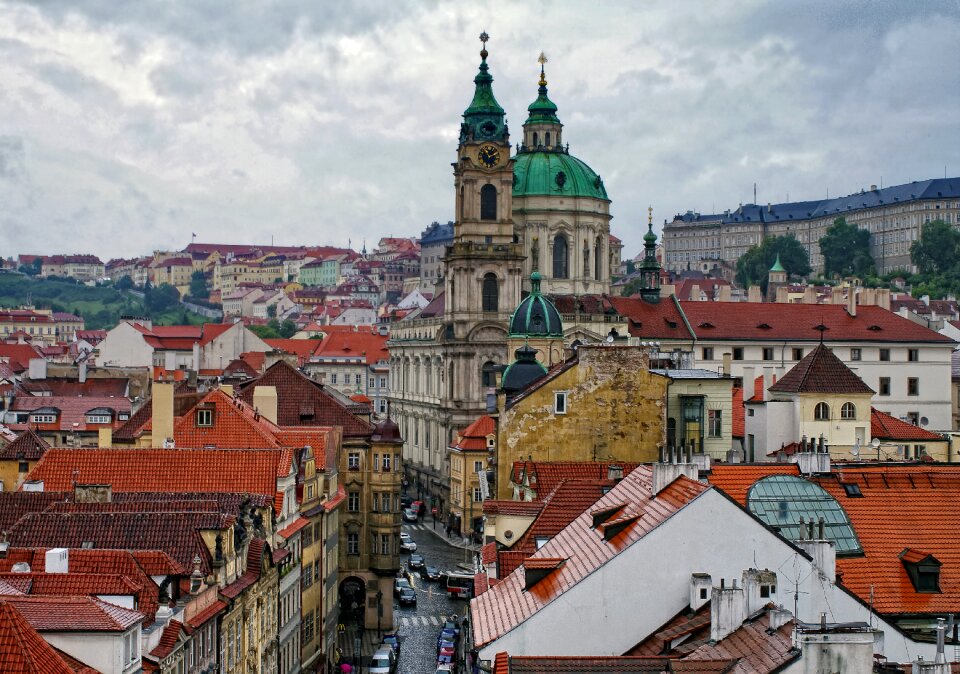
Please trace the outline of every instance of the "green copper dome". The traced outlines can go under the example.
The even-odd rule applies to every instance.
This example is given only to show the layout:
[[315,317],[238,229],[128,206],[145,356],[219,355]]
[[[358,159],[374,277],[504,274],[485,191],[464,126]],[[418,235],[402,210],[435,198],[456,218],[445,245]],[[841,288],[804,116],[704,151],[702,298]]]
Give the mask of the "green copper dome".
[[493,78],[489,72],[489,67],[486,60],[488,55],[485,45],[488,37],[485,32],[481,36],[484,46],[480,53],[481,61],[478,73],[474,79],[475,85],[475,91],[472,101],[463,114],[464,121],[461,125],[460,143],[476,139],[503,140],[507,137],[507,131],[504,120],[505,112],[496,99],[492,87]]
[[774,264],[769,271],[774,272],[784,272],[786,271],[782,264],[780,260],[779,253]]
[[508,394],[516,393],[524,389],[547,373],[546,368],[536,360],[536,350],[527,344],[515,351],[515,361],[505,369],[501,381],[501,388]]
[[532,291],[527,297],[523,299],[511,317],[509,325],[509,336],[514,337],[563,337],[562,321],[559,314],[552,302],[541,294],[540,289],[541,275],[535,271],[531,276]]
[[525,151],[515,156],[513,198],[535,195],[567,196],[574,197],[589,197],[604,200],[609,200],[602,180],[586,163],[564,152],[540,151]]

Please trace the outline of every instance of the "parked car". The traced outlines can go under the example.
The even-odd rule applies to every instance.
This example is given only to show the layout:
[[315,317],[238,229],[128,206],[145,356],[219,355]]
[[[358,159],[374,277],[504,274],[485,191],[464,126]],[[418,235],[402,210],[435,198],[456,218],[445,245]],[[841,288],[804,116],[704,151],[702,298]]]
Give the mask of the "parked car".
[[401,640],[398,634],[393,633],[389,633],[384,635],[382,640],[382,644],[390,646],[394,650],[395,654],[399,657],[401,646]]
[[438,657],[437,655],[438,664],[448,664],[452,663],[455,657],[455,646],[448,644],[438,650]]
[[459,637],[458,633],[454,632],[453,630],[444,628],[441,632],[439,639],[441,642],[445,641],[453,643],[457,642]]
[[404,532],[400,533],[400,550],[403,552],[409,552],[411,553],[417,550],[417,546],[416,542],[412,539],[410,535]]
[[419,554],[411,554],[409,558],[408,565],[411,570],[416,569],[421,569],[425,565],[425,561],[423,556]]
[[402,587],[400,591],[398,599],[400,605],[409,605],[416,606],[417,600],[416,591],[411,587]]
[[400,498],[401,507],[405,509],[409,507],[413,502],[412,497],[407,495],[402,495]]
[[383,646],[374,653],[371,659],[368,671],[371,674],[393,674],[396,668],[397,662],[396,655],[391,646]]
[[442,631],[451,631],[458,639],[460,632],[460,625],[458,620],[454,618],[448,618],[444,623],[442,627]]
[[430,581],[438,581],[440,578],[440,572],[438,568],[433,566],[425,565],[420,568],[420,575],[423,580]]
[[403,511],[403,521],[410,523],[414,523],[418,521],[418,514],[415,508],[411,506]]
[[395,579],[394,588],[394,597],[400,597],[400,591],[404,588],[413,588],[409,580],[403,577],[399,577]]
[[423,501],[417,500],[412,503],[411,507],[419,516],[423,516],[426,512],[426,506]]
[[435,674],[452,674],[454,671],[452,664],[438,664],[436,669]]

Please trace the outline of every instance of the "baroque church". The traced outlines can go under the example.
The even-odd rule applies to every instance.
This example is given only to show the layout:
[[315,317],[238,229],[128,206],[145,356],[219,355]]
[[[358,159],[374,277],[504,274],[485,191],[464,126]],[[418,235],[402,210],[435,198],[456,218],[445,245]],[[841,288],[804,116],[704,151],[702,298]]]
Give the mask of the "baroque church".
[[[610,234],[610,200],[599,174],[570,153],[556,107],[548,95],[543,54],[536,98],[529,107],[520,142],[512,147],[504,111],[494,96],[485,33],[472,100],[464,112],[453,171],[455,188],[454,236],[443,260],[442,289],[422,311],[393,325],[389,343],[391,370],[391,414],[403,434],[405,471],[414,494],[444,512],[449,501],[449,447],[461,431],[493,405],[498,374],[520,357],[530,360],[534,351],[542,370],[562,361],[571,344],[604,340],[611,331],[611,317],[599,308],[610,289],[611,271],[620,264],[620,242]],[[560,313],[543,296],[553,299]]]

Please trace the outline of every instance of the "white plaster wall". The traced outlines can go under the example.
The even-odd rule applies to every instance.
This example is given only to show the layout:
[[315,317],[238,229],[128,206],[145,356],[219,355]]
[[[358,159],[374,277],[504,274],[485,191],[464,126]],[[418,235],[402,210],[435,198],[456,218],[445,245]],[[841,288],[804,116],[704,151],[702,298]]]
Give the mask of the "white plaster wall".
[[[43,632],[42,635],[48,643],[104,674],[125,674],[130,671],[139,671],[140,661],[139,657],[134,661],[133,666],[124,667],[123,656],[123,633],[97,633]],[[139,647],[139,635],[137,641]]]
[[99,355],[97,362],[102,366],[133,367],[152,367],[153,349],[145,341],[142,334],[126,322],[119,324],[108,332],[106,336],[97,347]]
[[[828,622],[869,621],[868,609],[825,579],[813,567],[811,561],[712,488],[653,531],[504,636],[480,649],[481,660],[492,660],[497,652],[505,651],[518,655],[621,655],[688,605],[690,576],[694,573],[710,573],[716,586],[722,579],[740,581],[743,570],[753,567],[777,572],[777,593],[769,600],[794,612],[794,583],[799,579],[798,619],[807,622],[819,622],[821,610],[826,612]],[[877,628],[885,632],[886,656],[894,661],[909,661],[919,653],[933,658],[935,645],[909,643],[882,620]],[[550,542],[543,554],[550,556]]]

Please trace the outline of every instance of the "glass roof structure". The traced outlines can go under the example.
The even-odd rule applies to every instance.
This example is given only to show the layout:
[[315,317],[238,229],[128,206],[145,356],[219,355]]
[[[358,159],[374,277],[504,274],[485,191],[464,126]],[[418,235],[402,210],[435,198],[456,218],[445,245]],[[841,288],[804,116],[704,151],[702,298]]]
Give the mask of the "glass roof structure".
[[[835,543],[837,555],[856,555],[863,551],[847,513],[833,497],[819,486],[802,478],[788,475],[776,475],[761,479],[751,486],[747,495],[747,506],[750,511],[788,540],[795,541],[801,540],[800,520],[818,522],[820,518],[824,519],[825,537]],[[808,537],[806,531],[801,536]]]

